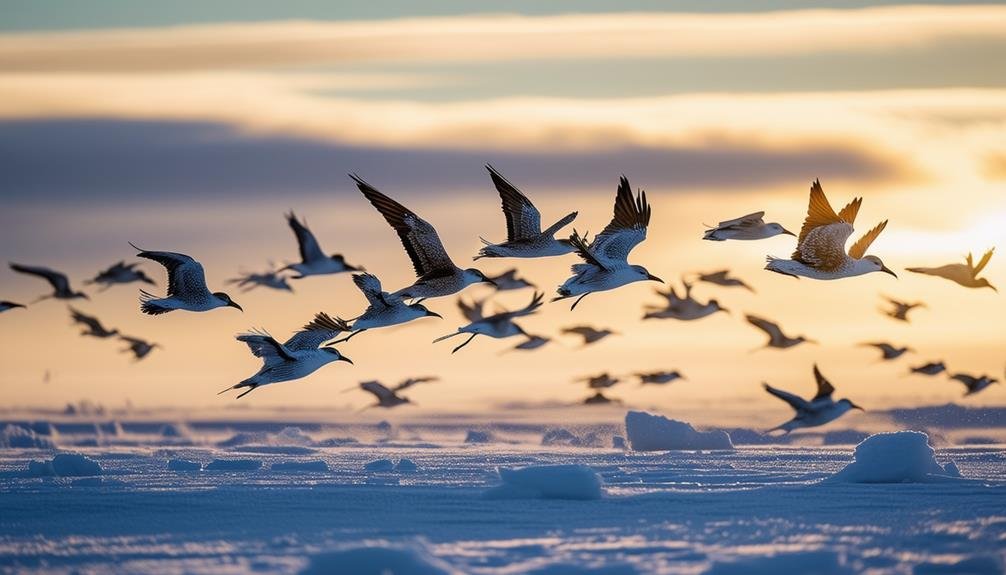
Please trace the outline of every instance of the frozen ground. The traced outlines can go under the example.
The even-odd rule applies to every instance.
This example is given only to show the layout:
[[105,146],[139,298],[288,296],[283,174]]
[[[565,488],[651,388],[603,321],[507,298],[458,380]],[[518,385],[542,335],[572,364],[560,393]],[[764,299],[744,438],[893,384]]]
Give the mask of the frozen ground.
[[[169,426],[167,421],[82,422],[78,419],[34,426],[40,436],[10,431],[8,447],[0,448],[0,571],[74,573],[455,573],[489,574],[778,573],[1002,573],[1006,540],[1006,445],[938,445],[934,455],[918,437],[898,435],[860,450],[853,470],[833,476],[851,463],[858,436],[848,445],[810,446],[735,443],[734,450],[633,452],[608,447],[626,431],[613,422],[570,429],[567,436],[544,424],[394,426],[363,424],[345,428],[300,422],[295,429],[276,421],[195,421]],[[72,470],[75,476],[40,476],[57,454],[82,454],[51,467]],[[890,478],[898,465],[914,483],[854,483],[855,478]],[[580,447],[541,441],[547,431],[556,436],[580,438]],[[465,442],[471,430],[487,432],[486,441]],[[886,465],[885,473],[862,472]]]

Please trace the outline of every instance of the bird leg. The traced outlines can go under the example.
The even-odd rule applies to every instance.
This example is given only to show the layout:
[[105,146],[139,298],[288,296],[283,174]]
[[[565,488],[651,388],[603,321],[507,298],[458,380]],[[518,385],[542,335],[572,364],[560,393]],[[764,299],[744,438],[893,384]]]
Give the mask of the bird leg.
[[467,340],[452,350],[452,354],[456,352],[465,346],[473,340],[478,334],[476,333],[470,336]]
[[340,343],[348,341],[354,336],[367,330],[366,328],[357,330],[350,333],[350,335],[344,338],[333,341],[330,345],[334,345]]
[[572,311],[578,304],[582,300],[588,295],[593,292],[587,292],[579,297],[572,305],[570,309]]

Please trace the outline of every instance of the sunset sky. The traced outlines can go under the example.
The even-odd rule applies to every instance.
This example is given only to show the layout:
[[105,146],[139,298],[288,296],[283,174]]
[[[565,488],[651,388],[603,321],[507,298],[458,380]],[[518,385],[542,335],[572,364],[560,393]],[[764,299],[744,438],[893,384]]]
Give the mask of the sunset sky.
[[[843,396],[869,407],[908,406],[958,401],[964,386],[944,378],[907,377],[908,366],[944,358],[952,371],[1002,377],[1006,356],[1006,296],[904,271],[905,266],[939,266],[999,246],[984,275],[1006,289],[1006,6],[792,1],[759,3],[651,2],[439,2],[422,12],[413,3],[369,2],[343,8],[327,2],[8,3],[0,22],[0,251],[5,260],[67,271],[77,287],[100,270],[135,253],[128,245],[188,253],[205,264],[211,289],[227,291],[245,308],[149,317],[139,314],[136,285],[118,286],[73,304],[128,334],[151,339],[165,348],[134,364],[116,342],[79,337],[63,302],[50,301],[0,315],[0,406],[56,406],[83,398],[107,404],[222,406],[235,400],[215,393],[254,373],[260,364],[233,335],[258,326],[283,340],[318,311],[353,318],[366,305],[347,274],[297,280],[294,295],[260,289],[243,295],[224,280],[296,259],[296,243],[282,216],[290,208],[305,218],[323,246],[378,275],[390,291],[412,282],[411,266],[396,236],[345,175],[355,171],[435,225],[456,263],[469,266],[483,236],[500,242],[507,229],[484,164],[489,161],[523,189],[549,222],[577,209],[576,229],[593,233],[608,223],[619,174],[646,191],[654,210],[648,238],[629,258],[677,286],[683,274],[729,268],[756,288],[757,294],[700,283],[694,290],[699,299],[716,298],[731,311],[696,322],[640,321],[643,305],[661,303],[648,282],[589,297],[572,313],[566,303],[549,304],[521,325],[556,341],[536,352],[499,354],[519,341],[478,339],[456,355],[431,340],[464,324],[452,297],[428,302],[445,316],[361,335],[340,348],[356,365],[334,364],[301,381],[263,388],[240,401],[259,406],[366,405],[369,396],[339,392],[361,380],[439,374],[444,382],[410,391],[422,409],[490,409],[505,402],[577,401],[587,394],[573,377],[679,368],[690,380],[642,390],[632,381],[610,392],[630,404],[666,408],[732,402],[786,408],[760,390],[762,380],[805,395],[813,390],[811,367],[817,361]],[[795,238],[782,236],[758,242],[703,242],[703,225],[765,209],[767,220],[798,230],[816,177],[836,208],[863,195],[855,238],[882,219],[891,223],[870,249],[901,277],[878,274],[835,282],[796,280],[763,271],[765,255],[789,256]],[[515,265],[551,297],[577,259],[567,256],[540,260],[479,260],[476,267],[495,274]],[[743,321],[744,312],[763,315],[822,344],[753,353],[765,337]],[[29,302],[49,286],[4,268],[0,273],[0,299]],[[558,329],[582,323],[611,327],[622,333],[586,350]],[[929,303],[904,325],[881,315],[882,294]],[[911,345],[918,353],[881,365],[875,351],[855,345],[871,339]],[[1006,386],[996,386],[966,401],[967,405],[1006,404]],[[531,298],[529,289],[494,299],[514,309]],[[164,270],[147,261],[142,267],[164,287]],[[478,285],[461,294],[467,299],[489,294]]]

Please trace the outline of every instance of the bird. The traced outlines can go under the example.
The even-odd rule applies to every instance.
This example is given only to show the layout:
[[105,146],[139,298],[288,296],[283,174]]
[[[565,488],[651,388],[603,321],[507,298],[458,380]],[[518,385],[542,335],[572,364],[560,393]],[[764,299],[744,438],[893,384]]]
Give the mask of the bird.
[[564,328],[561,331],[562,334],[576,335],[582,337],[583,341],[583,347],[593,344],[611,335],[615,335],[619,332],[606,328],[599,329],[586,325],[580,325]]
[[265,331],[255,330],[237,335],[235,339],[248,345],[253,355],[263,360],[263,366],[256,374],[220,392],[248,388],[235,398],[239,399],[261,386],[303,378],[313,373],[320,368],[335,361],[353,362],[333,347],[321,345],[350,329],[344,320],[337,318],[333,318],[322,312],[315,315],[314,319],[297,332],[284,343],[280,343]]
[[741,279],[733,277],[729,277],[729,270],[722,270],[714,272],[698,274],[697,279],[701,281],[714,284],[725,287],[742,287],[753,293],[755,290]]
[[392,294],[405,299],[444,297],[458,292],[471,284],[484,282],[495,285],[483,272],[474,268],[462,269],[456,266],[446,251],[434,227],[407,208],[379,191],[355,174],[349,174],[359,189],[398,234],[404,248],[411,259],[417,279],[412,285],[397,291]]
[[507,241],[496,244],[480,237],[484,245],[474,260],[486,257],[508,257],[531,258],[554,256],[571,253],[576,249],[568,239],[555,239],[555,234],[575,220],[577,212],[571,212],[544,230],[541,229],[540,212],[522,192],[491,165],[486,164],[486,168],[502,200],[502,209],[506,218],[507,230]]
[[570,237],[577,253],[585,262],[572,265],[573,276],[565,281],[557,290],[558,296],[551,301],[557,301],[573,297],[578,297],[571,306],[571,310],[590,293],[614,289],[638,281],[664,281],[650,273],[642,265],[630,265],[627,261],[628,255],[635,246],[645,240],[648,226],[651,216],[651,208],[647,201],[645,192],[641,191],[633,197],[628,179],[623,175],[620,179],[615,201],[613,219],[588,245],[586,238],[579,235],[575,229]]
[[987,287],[995,291],[999,291],[985,278],[977,278],[978,274],[986,267],[994,252],[994,247],[983,254],[977,265],[973,263],[972,253],[967,254],[965,264],[950,264],[934,268],[926,267],[915,267],[905,268],[910,272],[942,277],[967,288],[980,288]]
[[141,312],[150,315],[157,315],[177,310],[202,312],[221,307],[233,307],[243,312],[243,308],[223,292],[210,292],[206,285],[204,268],[199,262],[187,255],[173,252],[147,251],[129,244],[140,252],[136,256],[158,262],[166,268],[168,276],[167,298],[159,298],[144,290],[140,290]]
[[593,395],[589,396],[583,400],[583,405],[600,405],[616,403],[614,404],[620,404],[622,400],[607,397],[600,391],[596,391]]
[[515,290],[530,287],[535,289],[536,285],[523,278],[517,276],[517,270],[513,268],[495,276],[489,276],[489,279],[494,283],[496,291],[504,291]]
[[920,366],[910,368],[910,373],[933,376],[946,371],[946,366],[944,362],[940,361],[938,362],[930,362]]
[[884,311],[885,315],[894,319],[906,322],[910,321],[906,315],[915,308],[926,307],[926,304],[922,302],[915,302],[911,303],[897,300],[888,296],[882,296],[894,307],[892,309]]
[[964,384],[966,388],[965,397],[978,393],[994,383],[998,383],[998,379],[994,379],[987,375],[977,377],[962,373],[951,375],[950,378]]
[[905,353],[915,351],[911,348],[906,346],[900,347],[896,347],[888,343],[882,342],[869,342],[860,344],[862,346],[866,346],[873,347],[881,351],[883,360],[887,361],[896,359]]
[[301,262],[287,265],[279,271],[292,270],[300,274],[292,277],[292,279],[301,279],[308,276],[340,273],[344,272],[363,271],[362,268],[348,264],[342,254],[327,255],[322,251],[316,238],[306,225],[306,221],[300,221],[292,210],[286,216],[289,226],[293,231],[297,240]]
[[817,386],[817,392],[812,399],[807,400],[788,392],[773,387],[763,382],[764,389],[770,394],[786,402],[796,411],[796,415],[790,420],[767,431],[769,432],[780,430],[787,434],[796,429],[806,427],[817,427],[828,423],[840,417],[852,409],[864,410],[849,399],[832,400],[832,396],[835,390],[833,386],[821,373],[816,363],[813,370]]
[[240,288],[242,292],[247,292],[259,286],[281,291],[286,291],[293,292],[293,289],[287,281],[287,277],[281,275],[279,271],[273,270],[260,273],[244,273],[238,277],[226,280],[226,284],[235,284]]
[[128,336],[120,335],[119,339],[130,345],[120,351],[124,353],[133,353],[136,361],[142,360],[144,358],[153,350],[161,347],[160,344],[154,343],[138,338]]
[[765,211],[760,211],[731,220],[722,221],[715,227],[709,226],[704,233],[703,239],[712,241],[739,240],[759,240],[783,234],[794,236],[796,235],[777,223],[765,223],[763,219]]
[[53,287],[53,293],[41,296],[33,301],[38,302],[47,299],[58,299],[69,300],[81,298],[88,300],[90,299],[86,293],[72,290],[68,277],[64,274],[45,267],[28,266],[14,263],[10,263],[9,266],[13,271],[24,274],[39,277],[46,280]]
[[685,380],[687,378],[675,369],[674,371],[660,371],[644,373],[638,373],[634,374],[639,378],[640,385],[654,384],[661,385],[669,383],[679,379]]
[[104,327],[96,317],[87,315],[72,307],[69,308],[73,322],[85,326],[85,330],[81,331],[80,335],[85,336],[89,336],[99,338],[107,338],[119,335],[119,331],[115,329],[110,330]]
[[805,342],[810,343],[818,343],[815,341],[807,338],[801,335],[794,338],[785,335],[782,331],[778,324],[756,316],[748,314],[745,318],[750,324],[763,331],[769,336],[769,339],[764,347],[783,349],[789,348]]
[[405,397],[400,396],[396,393],[398,388],[390,389],[379,382],[373,380],[359,383],[359,388],[372,394],[376,397],[377,403],[364,407],[374,407],[391,408],[405,404],[412,403],[410,399]]
[[435,376],[422,376],[418,377],[411,377],[402,381],[392,389],[396,392],[402,391],[418,384],[440,381],[440,378]]
[[4,300],[5,301],[0,301],[0,313],[13,309],[18,308],[26,308],[25,305]]
[[539,335],[527,334],[525,340],[510,349],[511,350],[528,351],[540,348],[550,342],[551,338]]
[[417,300],[411,303],[407,303],[400,297],[382,291],[382,284],[376,276],[370,273],[353,274],[353,282],[367,300],[368,306],[361,315],[352,320],[351,333],[338,342],[347,341],[359,333],[371,329],[401,324],[424,317],[434,317],[442,319],[441,315],[428,309],[422,304],[422,300]]
[[458,328],[456,332],[439,337],[432,341],[436,343],[461,334],[471,334],[469,338],[452,350],[454,354],[473,340],[477,335],[483,335],[494,338],[504,338],[519,335],[528,336],[526,332],[515,323],[514,319],[534,314],[542,304],[544,293],[536,292],[527,306],[515,311],[504,311],[488,316],[483,317],[480,309],[474,310],[459,299],[459,306],[470,323]]
[[609,388],[617,384],[621,381],[620,379],[612,376],[606,372],[598,375],[582,377],[576,379],[575,382],[586,382],[590,389],[604,389]]
[[693,285],[686,281],[682,280],[684,287],[684,296],[679,296],[673,286],[669,286],[666,292],[658,289],[654,292],[666,299],[666,303],[664,307],[650,305],[646,305],[643,319],[676,319],[684,321],[692,321],[706,317],[720,311],[730,313],[727,309],[722,307],[716,299],[711,299],[704,304],[693,298],[691,294]]
[[827,280],[832,280],[857,276],[873,272],[884,272],[897,278],[896,273],[886,267],[878,257],[866,254],[867,249],[886,227],[888,220],[882,221],[853,244],[846,253],[845,245],[854,230],[853,226],[863,198],[856,198],[836,214],[827,200],[819,181],[815,179],[811,188],[807,215],[798,238],[798,246],[789,260],[768,256],[765,269],[788,276]]
[[137,262],[126,264],[125,261],[120,261],[100,272],[93,278],[84,282],[85,285],[94,284],[98,284],[102,286],[101,292],[116,284],[124,284],[138,281],[152,285],[156,285],[155,281],[146,275],[142,269],[136,269],[139,264]]

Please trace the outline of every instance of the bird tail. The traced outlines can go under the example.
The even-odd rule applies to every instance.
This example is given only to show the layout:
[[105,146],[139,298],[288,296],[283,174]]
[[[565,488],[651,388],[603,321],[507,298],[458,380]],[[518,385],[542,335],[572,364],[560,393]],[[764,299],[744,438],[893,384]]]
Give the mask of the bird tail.
[[172,309],[163,306],[157,303],[160,298],[142,289],[140,291],[140,307],[142,312],[149,315],[158,315],[172,311]]
[[704,231],[703,240],[718,241],[724,241],[724,239],[716,236],[716,232],[720,229],[707,226],[711,228]]

